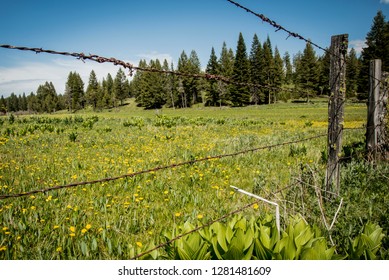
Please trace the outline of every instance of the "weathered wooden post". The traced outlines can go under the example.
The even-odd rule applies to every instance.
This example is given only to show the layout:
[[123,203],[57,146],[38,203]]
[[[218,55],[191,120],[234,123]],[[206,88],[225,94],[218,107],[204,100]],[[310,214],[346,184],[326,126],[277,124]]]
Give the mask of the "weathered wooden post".
[[389,160],[389,146],[388,123],[388,108],[389,82],[389,72],[383,72],[381,81],[382,83],[380,95],[379,112],[379,118],[380,128],[378,134],[378,143],[379,147],[378,147],[381,152],[381,159],[385,160]]
[[368,106],[367,121],[366,139],[366,143],[367,157],[369,162],[375,163],[377,159],[378,135],[379,117],[379,95],[380,91],[381,71],[382,63],[380,59],[370,60],[369,77],[369,94],[367,106]]
[[339,194],[340,175],[339,170],[339,157],[341,152],[344,117],[344,108],[346,88],[346,57],[348,46],[348,34],[344,34],[340,35],[332,36],[331,41],[330,56],[331,54],[330,69],[330,78],[329,78],[331,94],[329,99],[328,110],[328,160],[326,174],[326,191],[327,191]]
[[387,81],[388,73],[381,73],[382,63],[380,59],[375,59],[370,61],[369,78],[369,91],[367,120],[366,139],[366,148],[368,161],[374,164],[383,157],[385,157],[385,150],[384,145],[387,140],[386,123],[388,88]]

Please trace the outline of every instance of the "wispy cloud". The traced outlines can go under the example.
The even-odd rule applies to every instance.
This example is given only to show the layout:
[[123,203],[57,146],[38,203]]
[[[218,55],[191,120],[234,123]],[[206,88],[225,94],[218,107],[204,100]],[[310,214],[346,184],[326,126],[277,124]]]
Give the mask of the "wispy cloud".
[[8,96],[12,93],[19,94],[26,93],[27,95],[31,92],[35,92],[40,84],[42,84],[46,81],[53,82],[56,89],[57,93],[64,93],[67,78],[70,71],[75,71],[79,73],[85,84],[85,88],[87,86],[90,72],[94,70],[99,80],[106,77],[109,72],[114,77],[119,69],[119,67],[109,63],[101,64],[89,61],[84,63],[80,61],[72,59],[58,58],[45,63],[37,62],[25,62],[21,65],[9,67],[0,67],[0,95]]
[[389,4],[389,0],[380,0],[380,3]]
[[161,63],[162,64],[165,59],[166,59],[169,64],[173,61],[172,55],[164,53],[160,53],[156,51],[151,51],[149,52],[143,53],[136,55],[141,59],[145,59],[148,63],[150,59],[151,60],[155,60],[158,59]]
[[[349,46],[350,50],[352,47],[356,51],[357,55],[360,55],[364,47],[365,49],[366,45],[366,44],[365,40],[353,40],[349,42]],[[389,0],[385,0],[388,1],[389,3]]]

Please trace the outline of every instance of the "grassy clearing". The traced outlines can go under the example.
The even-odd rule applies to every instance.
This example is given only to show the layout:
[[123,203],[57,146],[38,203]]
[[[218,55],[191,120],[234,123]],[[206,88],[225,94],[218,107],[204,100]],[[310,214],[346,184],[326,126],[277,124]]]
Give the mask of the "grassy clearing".
[[[316,170],[323,170],[322,153],[326,147],[326,137],[307,142],[255,152],[239,156],[203,162],[110,182],[54,191],[21,198],[0,200],[0,259],[124,259],[160,242],[160,231],[188,221],[195,224],[215,219],[252,201],[230,190],[231,185],[265,196],[288,185],[305,164]],[[327,105],[324,101],[313,104],[286,104],[241,108],[209,108],[199,107],[191,109],[148,111],[135,107],[132,102],[128,106],[98,113],[86,111],[71,115],[63,111],[53,115],[31,116],[18,116],[12,124],[5,116],[0,119],[0,194],[17,193],[58,185],[120,175],[197,158],[223,154],[305,138],[327,132]],[[351,104],[346,107],[345,127],[361,127],[367,118],[365,105]],[[351,130],[345,133],[345,144],[363,140],[364,130]],[[260,205],[244,213],[250,215],[273,211],[265,206]]]

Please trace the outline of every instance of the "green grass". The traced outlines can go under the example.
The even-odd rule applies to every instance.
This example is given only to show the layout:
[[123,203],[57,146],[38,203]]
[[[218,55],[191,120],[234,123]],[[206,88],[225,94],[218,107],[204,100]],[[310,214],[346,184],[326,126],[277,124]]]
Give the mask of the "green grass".
[[[307,142],[253,152],[238,156],[207,161],[155,172],[121,180],[42,193],[25,197],[0,200],[0,259],[128,259],[134,251],[143,251],[149,246],[159,243],[161,230],[189,221],[193,223],[203,223],[215,219],[253,201],[230,190],[230,184],[265,197],[275,190],[288,186],[304,164],[323,171],[326,165],[321,161],[322,153],[326,148],[326,137],[321,137]],[[100,179],[204,157],[231,153],[252,148],[301,139],[327,132],[327,103],[319,100],[313,104],[278,104],[266,106],[252,106],[244,108],[213,108],[199,107],[188,109],[167,109],[146,111],[135,106],[132,99],[129,105],[108,111],[98,112],[87,110],[73,114],[62,112],[50,115],[30,116],[18,116],[13,124],[8,123],[7,117],[0,117],[0,194],[19,193],[68,183]],[[346,108],[345,127],[362,127],[366,118],[366,105],[348,104]],[[364,130],[348,130],[344,137],[345,144],[363,140]],[[247,210],[247,216],[274,210],[261,205],[258,209]]]

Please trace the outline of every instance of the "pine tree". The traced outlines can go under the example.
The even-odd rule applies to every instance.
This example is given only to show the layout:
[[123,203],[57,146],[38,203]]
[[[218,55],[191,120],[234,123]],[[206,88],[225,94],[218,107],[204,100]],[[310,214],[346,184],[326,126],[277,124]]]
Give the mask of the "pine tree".
[[[329,95],[330,93],[329,75],[330,73],[330,64],[331,56],[329,52],[325,52],[318,60],[317,62],[319,75],[318,80],[318,88],[320,92],[321,95]],[[349,69],[347,69],[346,74],[348,70]]]
[[79,74],[75,72],[70,72],[67,81],[65,89],[65,96],[68,110],[73,112],[74,111],[84,108],[85,104],[84,91],[84,84]]
[[[179,106],[184,108],[189,107],[191,106],[190,99],[190,90],[191,78],[185,77],[180,77],[179,80],[178,84],[179,100]],[[179,72],[186,73],[190,73],[189,59],[185,51],[182,51],[178,61],[177,70]]]
[[319,83],[318,85],[319,77],[317,59],[315,52],[311,44],[307,43],[303,53],[301,57],[301,61],[296,69],[298,86],[305,90],[301,93],[301,97],[305,97],[308,103],[310,95],[313,95],[315,91],[319,88]]
[[[180,97],[178,91],[178,86],[180,78],[178,76],[171,74],[166,74],[165,80],[166,82],[165,86],[166,94],[165,98],[166,102],[165,106],[175,109],[177,107],[181,107],[180,104]],[[166,60],[166,66],[164,62],[164,64],[163,69],[169,71],[175,71],[174,65],[172,61],[169,68]]]
[[50,113],[55,112],[58,108],[58,99],[54,85],[50,82],[45,82],[45,84],[39,86],[36,92],[36,97],[37,111],[41,113],[45,112]]
[[112,77],[110,73],[108,73],[106,78],[102,83],[102,87],[103,101],[104,107],[108,108],[112,108],[114,105],[114,82]]
[[[261,81],[262,79],[264,85],[271,87],[273,86],[274,78],[274,61],[271,42],[269,36],[268,36],[266,41],[264,42],[263,46],[263,50],[261,74]],[[269,89],[264,88],[266,89],[263,90],[265,98],[265,102],[270,104],[272,99],[272,91]]]
[[[202,102],[201,89],[201,84],[199,79],[195,78],[189,78],[188,91],[191,95],[192,96],[191,100],[191,104],[201,103]],[[197,54],[195,50],[192,50],[189,57],[188,65],[189,73],[192,74],[200,74],[201,72],[201,66],[200,61]]]
[[24,92],[22,96],[19,96],[19,100],[20,100],[19,102],[20,106],[20,110],[25,111],[27,111],[27,98]]
[[250,95],[248,86],[243,84],[250,82],[250,76],[249,61],[247,57],[246,47],[242,33],[240,33],[238,41],[236,54],[233,71],[232,78],[233,83],[231,87],[230,94],[230,100],[233,106],[244,106],[249,104],[250,100]]
[[362,54],[361,68],[359,82],[359,88],[363,95],[363,96],[367,98],[368,91],[369,71],[369,66],[370,60],[375,59],[381,59],[382,63],[382,70],[388,72],[389,72],[389,23],[385,21],[385,17],[382,11],[378,11],[375,17],[374,17],[372,26],[366,37],[366,43],[367,47],[363,48]]
[[[206,106],[216,106],[221,104],[219,94],[218,85],[216,80],[211,79],[208,82],[206,98]],[[210,58],[207,65],[206,72],[207,74],[214,75],[218,75],[219,73],[219,66],[216,54],[214,49],[212,46]]]
[[[224,77],[232,79],[234,65],[235,57],[234,53],[232,49],[227,49],[227,45],[224,41],[223,44],[220,56],[219,63],[219,74]],[[231,87],[227,84],[221,81],[218,81],[218,88],[220,101],[220,105],[226,105],[230,104],[230,89]]]
[[349,53],[347,57],[347,61],[346,82],[346,95],[347,97],[351,97],[356,96],[358,88],[358,80],[360,68],[359,65],[359,61],[356,55],[356,51],[352,48]]
[[7,111],[10,112],[15,112],[19,111],[19,104],[17,96],[16,97],[15,93],[11,93],[11,94],[6,100]]
[[[254,34],[253,40],[252,44],[249,58],[250,66],[250,75],[251,83],[261,85],[264,83],[262,79],[262,74],[263,53],[262,46],[256,34]],[[251,101],[256,104],[260,104],[264,102],[264,95],[261,87],[257,86],[253,86],[250,88],[251,96]]]
[[284,66],[285,72],[285,83],[289,85],[293,83],[293,69],[291,61],[290,54],[287,52],[285,52],[283,59]]
[[[274,98],[274,102],[278,99],[281,92],[280,88],[283,87],[282,86],[284,82],[284,78],[285,74],[284,75],[283,61],[277,47],[275,47],[274,60],[274,64],[273,81],[272,85],[276,88],[280,89],[275,89],[274,93],[273,91]],[[287,98],[288,97],[284,96],[282,98],[285,102]]]
[[5,98],[2,96],[1,95],[0,102],[0,112],[4,114],[7,112],[7,106]]
[[120,105],[123,105],[123,101],[130,96],[129,95],[128,89],[129,90],[126,86],[126,81],[127,79],[124,72],[121,67],[119,68],[114,81],[114,91],[113,89],[114,95],[114,99],[113,97],[114,102],[114,106],[117,107],[120,100]]
[[92,70],[89,77],[89,81],[86,92],[85,98],[87,103],[91,105],[94,110],[96,110],[99,100],[102,99],[100,95],[100,91],[99,86],[95,72]]

